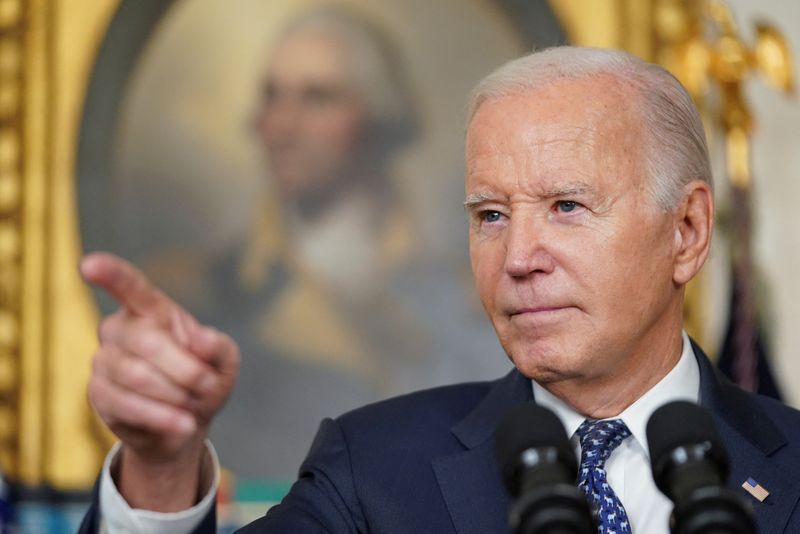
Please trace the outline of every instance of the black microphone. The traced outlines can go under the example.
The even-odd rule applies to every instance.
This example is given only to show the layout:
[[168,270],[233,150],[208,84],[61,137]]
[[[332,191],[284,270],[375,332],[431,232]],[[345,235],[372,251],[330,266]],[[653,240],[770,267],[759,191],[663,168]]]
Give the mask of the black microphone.
[[726,486],[729,473],[729,462],[727,452],[718,435],[713,419],[708,411],[696,404],[685,401],[677,401],[666,404],[655,411],[648,421],[647,434],[654,480],[657,486],[675,505],[670,520],[671,533],[676,534],[756,534],[754,513],[749,502]]
[[533,403],[526,403],[513,407],[497,427],[495,437],[495,452],[505,486],[513,498],[509,513],[509,524],[514,534],[596,534],[597,530],[586,498],[576,485],[578,467],[573,448],[569,442],[562,424],[554,413]]

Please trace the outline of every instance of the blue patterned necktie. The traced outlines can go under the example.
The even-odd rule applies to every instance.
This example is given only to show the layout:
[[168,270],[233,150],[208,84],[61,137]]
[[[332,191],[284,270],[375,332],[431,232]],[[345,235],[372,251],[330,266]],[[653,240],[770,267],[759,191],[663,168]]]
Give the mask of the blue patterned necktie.
[[614,449],[632,434],[621,419],[613,420],[585,420],[577,430],[581,445],[581,459],[579,473],[578,486],[586,493],[591,505],[597,514],[599,534],[630,534],[631,530],[627,514],[621,502],[607,481],[605,463]]

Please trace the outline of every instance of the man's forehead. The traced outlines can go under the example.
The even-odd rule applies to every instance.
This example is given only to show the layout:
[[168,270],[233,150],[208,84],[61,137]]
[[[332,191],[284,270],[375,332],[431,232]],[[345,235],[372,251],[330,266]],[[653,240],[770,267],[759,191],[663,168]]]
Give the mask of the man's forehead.
[[570,176],[572,180],[580,180],[585,183],[591,183],[595,166],[609,159],[608,151],[616,149],[610,143],[610,138],[596,128],[585,126],[571,126],[540,124],[532,124],[520,130],[501,128],[477,129],[468,141],[466,156],[466,182],[495,181],[499,176],[518,177],[523,176],[554,177]]
[[468,148],[490,155],[511,154],[520,147],[524,147],[528,152],[532,151],[551,152],[574,148],[575,144],[588,145],[593,145],[598,138],[602,137],[604,128],[598,128],[587,116],[571,122],[566,120],[555,123],[544,120],[540,120],[534,115],[528,114],[517,128],[504,127],[500,124],[490,127],[471,130],[467,138]]
[[526,153],[528,158],[536,159],[539,153],[546,154],[548,158],[568,157],[572,151],[595,150],[599,148],[626,150],[633,146],[641,146],[644,135],[644,125],[637,106],[619,90],[603,90],[610,82],[597,81],[600,87],[591,86],[586,80],[572,80],[565,84],[552,85],[532,91],[487,100],[478,108],[467,131],[466,144],[467,165],[474,165],[480,158]]
[[558,177],[569,176],[572,181],[592,182],[593,170],[605,161],[609,161],[598,148],[592,138],[583,142],[572,138],[554,138],[553,142],[531,142],[514,147],[501,147],[493,148],[489,146],[476,150],[468,151],[466,165],[466,181],[477,183],[486,180],[492,181],[501,176],[552,176],[555,181]]
[[286,36],[276,47],[272,54],[267,70],[267,76],[274,82],[298,83],[312,81],[319,83],[343,83],[351,73],[351,63],[346,50],[339,37],[329,32],[324,32],[316,30],[305,30]]
[[586,100],[587,95],[592,95],[591,89],[580,87],[573,91],[565,90],[564,100],[557,93],[541,98],[538,92],[486,102],[477,112],[468,132],[466,151],[466,194],[499,196],[514,191],[539,198],[549,198],[561,195],[605,195],[609,188],[616,188],[620,181],[631,181],[643,174],[644,156],[644,127],[637,112],[626,111],[630,103],[613,99],[606,94],[595,100]]
[[[639,99],[634,88],[626,80],[610,75],[599,75],[590,77],[557,80],[532,88],[487,98],[475,112],[467,130],[468,142],[477,130],[479,139],[486,136],[485,128],[475,128],[475,126],[501,126],[511,123],[528,125],[533,131],[542,136],[551,135],[557,137],[559,133],[575,137],[596,130],[599,125],[612,125],[626,124],[630,126],[641,125],[642,118],[638,110]],[[497,128],[502,132],[506,128]]]

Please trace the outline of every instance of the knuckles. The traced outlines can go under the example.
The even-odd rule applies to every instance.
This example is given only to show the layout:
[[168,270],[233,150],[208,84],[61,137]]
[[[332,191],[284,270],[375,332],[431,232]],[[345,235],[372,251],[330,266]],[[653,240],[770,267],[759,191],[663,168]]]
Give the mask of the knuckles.
[[194,391],[199,391],[202,383],[211,372],[198,362],[192,360],[181,373],[178,380],[180,384],[184,387]]
[[215,335],[218,336],[219,341],[218,344],[221,348],[220,353],[227,361],[225,362],[226,367],[230,369],[234,376],[238,375],[241,362],[241,354],[237,343],[228,335],[220,331],[214,330]]
[[152,381],[152,372],[148,369],[140,362],[130,359],[120,360],[119,369],[120,373],[118,381],[127,384],[129,389],[141,391],[148,387]]
[[[238,346],[230,336],[214,329],[217,363],[208,362],[196,355],[175,338],[170,328],[147,319],[135,316],[124,310],[120,310],[103,319],[98,326],[99,347],[92,360],[92,373],[87,389],[88,400],[106,424],[114,431],[125,411],[125,421],[133,415],[126,395],[131,394],[160,399],[173,406],[183,408],[209,419],[217,412],[229,394],[240,368],[241,358]],[[185,313],[172,317],[173,323],[180,320],[182,332],[196,336],[203,327],[190,314]],[[165,379],[179,387],[169,386],[169,391],[159,390]],[[216,384],[210,388],[208,382],[210,375]]]
[[145,357],[161,353],[170,343],[169,338],[160,330],[150,327],[141,327],[137,325],[125,337],[125,347],[131,352],[139,356]]

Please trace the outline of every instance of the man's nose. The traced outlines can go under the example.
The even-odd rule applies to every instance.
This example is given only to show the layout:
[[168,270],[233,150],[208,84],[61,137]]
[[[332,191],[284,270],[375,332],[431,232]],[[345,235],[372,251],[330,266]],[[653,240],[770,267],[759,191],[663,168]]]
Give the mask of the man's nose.
[[506,247],[505,270],[507,274],[513,277],[528,277],[537,273],[546,274],[552,272],[555,266],[555,262],[550,250],[551,232],[546,218],[533,213],[520,213],[510,219],[506,235]]
[[265,133],[270,138],[274,140],[279,140],[294,134],[300,125],[300,107],[294,98],[284,97],[280,101],[273,103],[267,111],[264,120]]

